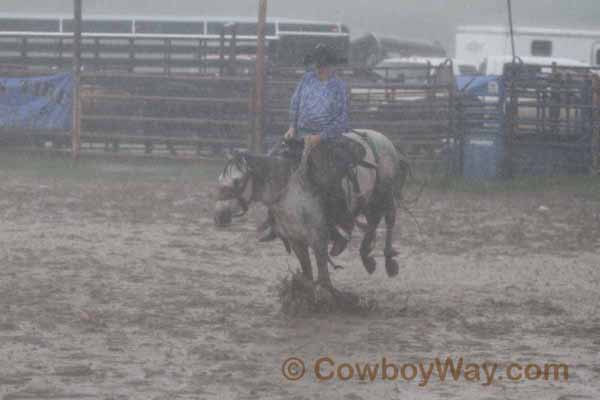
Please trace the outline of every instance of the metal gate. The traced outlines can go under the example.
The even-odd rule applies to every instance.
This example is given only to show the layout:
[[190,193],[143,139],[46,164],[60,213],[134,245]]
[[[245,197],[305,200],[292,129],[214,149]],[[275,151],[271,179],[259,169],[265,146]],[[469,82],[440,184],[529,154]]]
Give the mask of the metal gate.
[[555,65],[547,67],[531,66],[517,63],[507,68],[505,72],[506,104],[506,144],[507,172],[508,176],[523,175],[554,175],[592,172],[598,168],[598,135],[600,126],[598,96],[598,78],[593,70],[586,68],[562,68]]

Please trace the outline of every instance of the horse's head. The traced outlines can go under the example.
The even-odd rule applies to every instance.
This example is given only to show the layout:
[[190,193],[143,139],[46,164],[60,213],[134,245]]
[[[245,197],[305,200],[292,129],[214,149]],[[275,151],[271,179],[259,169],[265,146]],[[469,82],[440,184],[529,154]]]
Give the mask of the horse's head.
[[[218,177],[217,196],[217,201],[214,212],[214,221],[217,226],[226,226],[230,224],[232,217],[237,217],[245,215],[248,210],[249,204],[253,199],[254,183],[252,163],[253,156],[243,152],[235,152],[229,158],[222,172]],[[233,209],[236,208],[241,209],[241,212],[234,214]]]
[[[226,226],[232,217],[237,217],[245,215],[251,202],[258,201],[269,202],[268,198],[279,197],[272,192],[280,192],[287,181],[290,173],[291,161],[276,157],[260,155],[255,155],[245,152],[235,152],[229,159],[218,179],[217,194],[217,205],[215,209],[215,223],[219,226]],[[234,214],[233,209],[241,209],[240,213]]]

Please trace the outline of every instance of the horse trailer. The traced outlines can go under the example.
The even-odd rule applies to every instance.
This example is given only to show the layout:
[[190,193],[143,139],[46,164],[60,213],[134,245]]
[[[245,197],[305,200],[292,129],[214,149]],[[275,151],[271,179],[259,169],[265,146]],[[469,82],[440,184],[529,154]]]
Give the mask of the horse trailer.
[[[592,66],[600,66],[600,31],[517,27],[514,31],[515,51],[516,55],[522,57],[535,57],[558,58],[574,60]],[[486,58],[492,56],[505,56],[512,55],[512,49],[509,29],[505,27],[483,26],[462,26],[457,29],[455,40],[455,57],[478,65]]]

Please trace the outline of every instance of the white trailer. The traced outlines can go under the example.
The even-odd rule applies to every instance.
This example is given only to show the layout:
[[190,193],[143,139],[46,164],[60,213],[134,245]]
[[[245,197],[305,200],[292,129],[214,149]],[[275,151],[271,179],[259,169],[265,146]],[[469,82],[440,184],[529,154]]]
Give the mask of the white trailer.
[[[600,31],[517,27],[514,31],[515,47],[516,55],[522,57],[541,57],[570,59],[594,66],[600,66]],[[455,40],[455,57],[470,63],[479,65],[486,58],[492,56],[506,56],[511,55],[511,47],[510,32],[507,27],[481,26],[463,26],[457,28]]]

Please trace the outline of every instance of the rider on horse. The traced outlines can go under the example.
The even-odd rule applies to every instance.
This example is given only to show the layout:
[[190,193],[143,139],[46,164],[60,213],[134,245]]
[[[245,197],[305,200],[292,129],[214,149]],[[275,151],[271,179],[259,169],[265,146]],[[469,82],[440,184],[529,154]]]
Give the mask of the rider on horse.
[[[359,191],[357,179],[353,167],[356,162],[344,133],[349,131],[348,114],[348,92],[345,84],[335,74],[333,67],[343,62],[333,49],[320,43],[306,59],[316,67],[308,70],[297,87],[291,101],[290,110],[290,126],[284,137],[287,143],[303,143],[306,151],[318,145],[326,148],[333,160],[332,170],[318,172],[328,177],[318,187],[323,191],[330,234],[334,244],[331,252],[333,256],[340,254],[347,245],[349,237],[354,227],[354,217],[350,211],[341,182],[344,177],[348,177],[353,187],[353,192],[358,196]],[[265,224],[270,230],[259,240],[264,241],[274,240],[277,236],[272,228],[273,218],[269,214],[269,219]],[[337,225],[346,233],[346,237],[338,232]]]

